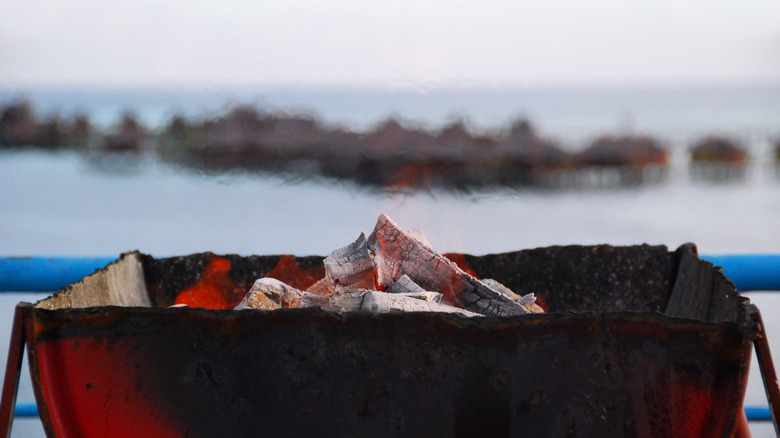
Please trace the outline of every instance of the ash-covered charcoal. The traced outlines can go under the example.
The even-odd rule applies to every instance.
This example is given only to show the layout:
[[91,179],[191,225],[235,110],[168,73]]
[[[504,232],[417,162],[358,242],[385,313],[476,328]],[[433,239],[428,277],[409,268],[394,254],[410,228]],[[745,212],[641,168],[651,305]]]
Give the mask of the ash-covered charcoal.
[[[331,298],[328,303],[331,308],[343,311],[370,310],[363,307],[364,298],[366,293],[371,291],[364,289],[349,291]],[[419,300],[439,304],[441,298],[441,294],[434,292],[411,292],[409,293],[394,293],[392,296]]]
[[439,303],[428,299],[429,295],[414,293],[409,294],[401,293],[388,293],[369,290],[361,290],[334,296],[331,300],[331,306],[341,308],[346,311],[360,310],[378,313],[409,312],[434,312],[459,314],[468,317],[481,317],[482,315],[463,309]]
[[252,287],[241,302],[234,308],[237,310],[251,308],[261,310],[272,310],[284,307],[299,307],[303,292],[290,286],[283,282],[273,278],[265,277],[255,281]]
[[361,310],[364,295],[368,290],[363,289],[359,290],[355,290],[346,292],[342,294],[331,297],[329,301],[329,305],[342,311],[352,311]]
[[523,296],[517,301],[532,313],[544,313],[544,309],[536,303],[536,297],[534,293],[530,293]]
[[441,312],[458,314],[469,317],[478,316],[513,316],[544,311],[535,302],[534,294],[518,295],[495,280],[479,280],[467,273],[441,254],[435,252],[420,230],[403,230],[384,213],[379,218],[372,234],[367,239],[362,232],[355,242],[334,251],[324,259],[325,276],[303,292],[279,281],[268,278],[258,279],[237,309],[250,308],[269,310],[284,307],[320,307],[327,310],[387,312]]
[[423,231],[418,229],[408,229],[404,231],[410,236],[410,237],[414,239],[426,248],[433,252],[432,246],[425,235]]
[[428,246],[417,239],[411,234],[403,230],[383,213],[379,218],[374,231],[368,238],[368,247],[373,252],[378,289],[384,290],[405,274],[424,289],[441,292],[443,296],[442,303],[458,307],[488,316],[512,316],[530,313],[527,309],[511,298],[490,288],[462,270],[443,256],[431,250]]
[[[329,304],[331,297],[322,295],[313,294],[308,292],[304,292],[301,297],[300,303],[300,307],[320,307],[326,309],[331,309],[331,306]],[[338,309],[332,309],[335,310],[340,310]]]
[[502,284],[496,280],[488,278],[490,279],[484,279],[478,280],[493,290],[510,298],[514,300],[519,300],[521,297]]
[[534,293],[529,293],[525,295],[521,296],[518,295],[502,284],[494,279],[481,279],[480,282],[481,282],[493,290],[506,296],[516,301],[532,313],[544,313],[544,310],[539,305],[535,303],[536,299]]
[[426,292],[426,290],[414,282],[408,275],[405,274],[400,277],[391,285],[386,289],[387,292],[392,293],[415,292]]
[[342,310],[338,308],[329,305],[330,295],[316,294],[305,291],[301,291],[279,280],[268,277],[264,277],[256,280],[249,292],[245,295],[244,299],[233,310],[249,309],[264,310],[272,310],[283,308],[320,307],[326,310]]
[[327,275],[309,287],[305,292],[315,295],[326,297],[330,297],[336,294],[336,289],[333,283],[328,275]]
[[428,301],[436,303],[441,303],[442,294],[437,292],[425,291],[419,291],[415,292],[410,292],[394,293],[394,295],[405,296],[425,301]]
[[342,293],[347,290],[360,288],[371,289],[375,287],[375,280],[373,258],[367,246],[367,242],[364,233],[361,233],[355,242],[334,251],[327,257],[323,261],[326,271],[326,275],[332,283],[335,289],[336,293]]

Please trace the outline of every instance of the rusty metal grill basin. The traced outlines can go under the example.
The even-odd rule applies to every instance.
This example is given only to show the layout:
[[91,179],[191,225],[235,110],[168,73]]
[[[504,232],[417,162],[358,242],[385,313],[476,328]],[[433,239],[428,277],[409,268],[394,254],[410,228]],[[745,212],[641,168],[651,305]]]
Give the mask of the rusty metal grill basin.
[[692,244],[671,252],[661,246],[614,247],[602,245],[555,247],[484,256],[452,255],[453,259],[484,278],[495,278],[514,290],[534,292],[546,303],[549,313],[499,319],[430,314],[331,313],[316,309],[286,309],[269,312],[168,308],[179,292],[197,281],[214,257],[230,261],[230,282],[246,290],[256,278],[271,273],[284,280],[321,275],[321,257],[261,256],[218,256],[208,253],[162,259],[141,255],[145,280],[154,308],[122,307],[56,308],[66,302],[69,287],[25,310],[25,327],[36,397],[47,434],[60,437],[121,436],[544,436],[732,437],[744,393],[755,326],[747,315],[747,303],[718,268],[698,258]]

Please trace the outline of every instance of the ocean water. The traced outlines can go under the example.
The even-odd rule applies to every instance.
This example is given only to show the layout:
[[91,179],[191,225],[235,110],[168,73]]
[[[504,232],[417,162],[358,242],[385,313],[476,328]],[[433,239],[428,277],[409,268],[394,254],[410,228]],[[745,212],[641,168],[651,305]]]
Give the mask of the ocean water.
[[684,169],[672,170],[665,182],[632,188],[565,190],[507,190],[464,193],[448,192],[379,193],[341,182],[239,174],[206,174],[180,171],[153,161],[141,161],[117,174],[72,153],[2,152],[0,162],[0,255],[109,255],[135,249],[161,256],[210,250],[243,254],[326,254],[352,240],[362,231],[370,232],[379,213],[386,213],[404,227],[422,229],[436,249],[480,254],[559,244],[663,244],[673,248],[690,241],[697,244],[702,253],[755,252],[780,252],[780,180],[773,166],[753,165],[744,180],[718,184],[694,181]]
[[[127,162],[91,160],[72,152],[0,151],[0,255],[116,255],[134,248],[160,257],[206,251],[218,253],[324,255],[372,229],[379,213],[386,213],[404,227],[422,229],[436,250],[483,254],[559,244],[661,244],[673,248],[692,241],[703,254],[780,252],[780,175],[769,159],[771,144],[780,137],[780,86],[708,90],[573,90],[453,92],[418,90],[401,93],[340,91],[239,93],[223,90],[206,92],[54,91],[25,93],[40,112],[85,112],[106,127],[126,109],[133,109],[150,126],[160,127],[175,110],[195,117],[221,111],[227,102],[252,102],[264,108],[314,112],[323,122],[366,129],[391,113],[435,127],[456,115],[466,116],[474,130],[504,125],[517,116],[529,117],[543,136],[556,138],[573,150],[595,135],[607,132],[651,133],[667,141],[673,151],[668,177],[662,182],[630,188],[553,190],[496,190],[461,193],[433,191],[410,193],[374,192],[343,182],[278,175],[209,174],[172,168],[147,157]],[[691,141],[710,132],[740,138],[749,149],[751,159],[745,179],[714,184],[696,180],[688,170],[684,152]],[[769,335],[780,332],[780,297],[755,292],[749,296],[764,310]],[[760,377],[753,365],[745,403],[756,405],[766,404]],[[0,294],[0,310],[9,317],[16,301],[37,299],[35,295]],[[42,436],[35,420],[16,422],[14,436]],[[754,436],[774,436],[771,425],[753,424]],[[18,90],[0,91],[0,103],[22,94]],[[29,384],[23,383],[19,400],[33,400]],[[3,330],[8,333],[9,318],[1,317]],[[771,339],[774,352],[780,351],[776,336]]]

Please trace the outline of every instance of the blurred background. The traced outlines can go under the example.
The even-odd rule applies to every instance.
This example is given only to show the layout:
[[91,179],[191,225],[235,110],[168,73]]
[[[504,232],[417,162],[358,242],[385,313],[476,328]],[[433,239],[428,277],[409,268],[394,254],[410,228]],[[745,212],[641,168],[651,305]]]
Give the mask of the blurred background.
[[[385,212],[404,227],[422,229],[437,251],[482,254],[559,244],[662,244],[672,248],[693,241],[702,253],[780,253],[780,3],[768,0],[739,3],[692,1],[621,2],[613,0],[526,2],[394,2],[380,5],[354,1],[312,1],[266,2],[34,0],[0,6],[0,255],[114,255],[134,249],[160,257],[212,250],[218,253],[324,255],[372,229],[378,215]],[[752,376],[747,398],[754,404],[765,403],[760,380]],[[752,297],[769,314],[780,305],[764,294]],[[764,422],[754,433],[774,433]]]
[[485,253],[554,244],[593,243],[678,245],[691,240],[706,253],[776,251],[779,236],[774,217],[779,208],[780,70],[780,5],[768,0],[742,5],[695,1],[626,5],[616,1],[489,3],[400,2],[379,6],[353,2],[291,2],[281,5],[258,2],[110,2],[65,0],[6,5],[0,20],[0,134],[2,177],[0,254],[112,254],[136,248],[159,256],[209,250],[225,252],[325,254],[370,226],[382,211],[403,225],[423,229],[440,250]]

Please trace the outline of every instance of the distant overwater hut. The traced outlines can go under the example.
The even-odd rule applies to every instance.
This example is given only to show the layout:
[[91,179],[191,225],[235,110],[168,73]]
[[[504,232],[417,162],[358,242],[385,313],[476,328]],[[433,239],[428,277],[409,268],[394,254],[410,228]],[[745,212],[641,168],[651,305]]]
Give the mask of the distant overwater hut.
[[145,153],[150,151],[152,147],[152,135],[131,111],[126,111],[120,120],[106,132],[100,135],[98,140],[91,143],[88,152],[88,161],[92,166],[104,171],[125,173],[137,170],[143,159]]
[[526,186],[559,187],[565,183],[566,173],[571,167],[573,158],[553,141],[538,136],[533,126],[528,120],[520,119],[511,124],[508,134],[498,142],[493,157],[493,166],[498,184],[506,186]]
[[145,128],[133,113],[128,111],[124,113],[120,121],[105,134],[103,135],[101,140],[96,147],[98,152],[105,153],[133,153],[137,154],[143,152],[144,141],[147,140],[148,133]]
[[382,187],[388,190],[403,190],[429,187],[433,184],[435,165],[432,159],[431,152],[436,140],[432,134],[416,126],[402,122],[393,116],[377,124],[360,139],[359,148],[359,164],[354,176],[357,182],[365,185]]
[[173,114],[164,127],[155,140],[155,151],[159,159],[168,162],[173,162],[178,163],[185,159],[188,147],[194,142],[198,132],[194,124],[181,114]]
[[255,107],[241,105],[230,109],[226,114],[195,121],[191,121],[180,115],[172,117],[158,139],[158,155],[167,162],[209,171],[269,172],[299,178],[326,176],[341,178],[354,178],[359,167],[358,134],[339,128],[324,128],[316,118],[307,114],[268,113],[259,111]]
[[780,178],[780,137],[774,143],[772,149],[772,155],[773,165],[776,177]]
[[71,149],[82,151],[89,150],[90,146],[94,140],[96,133],[88,117],[84,114],[79,113],[72,116],[64,131],[65,133],[65,146]]
[[608,188],[613,187],[636,186],[647,183],[657,183],[662,181],[666,178],[669,163],[667,150],[662,146],[658,140],[648,136],[615,136],[607,135],[598,138],[589,143],[587,147],[574,156],[575,184],[585,187]]
[[701,140],[692,146],[690,150],[690,173],[691,179],[710,182],[727,182],[745,179],[749,158],[747,151],[737,141],[723,137],[715,136],[710,136]]
[[65,148],[79,150],[85,149],[89,140],[90,130],[89,122],[86,116],[80,115],[73,116],[68,120],[63,121],[57,113],[51,114],[42,119],[38,117],[28,101],[21,99],[3,106],[0,110],[0,147],[7,148],[33,147],[50,150]]
[[3,107],[0,117],[0,146],[9,147],[31,146],[36,144],[37,124],[30,104],[25,101],[14,102]]
[[201,169],[228,170],[235,169],[253,169],[264,164],[264,144],[265,133],[268,129],[268,123],[264,114],[260,114],[255,108],[248,106],[236,106],[224,115],[206,119],[193,123],[180,116],[174,116],[169,123],[162,137],[160,153],[166,160],[178,162]]
[[481,135],[475,135],[467,129],[466,124],[461,118],[446,125],[433,137],[433,141],[426,151],[425,162],[431,167],[435,185],[458,190],[467,190],[494,184],[494,173],[490,165],[490,158],[493,154],[497,143],[495,139]]
[[773,153],[775,163],[776,163],[780,164],[780,139],[778,139],[774,144],[773,150],[774,154]]

